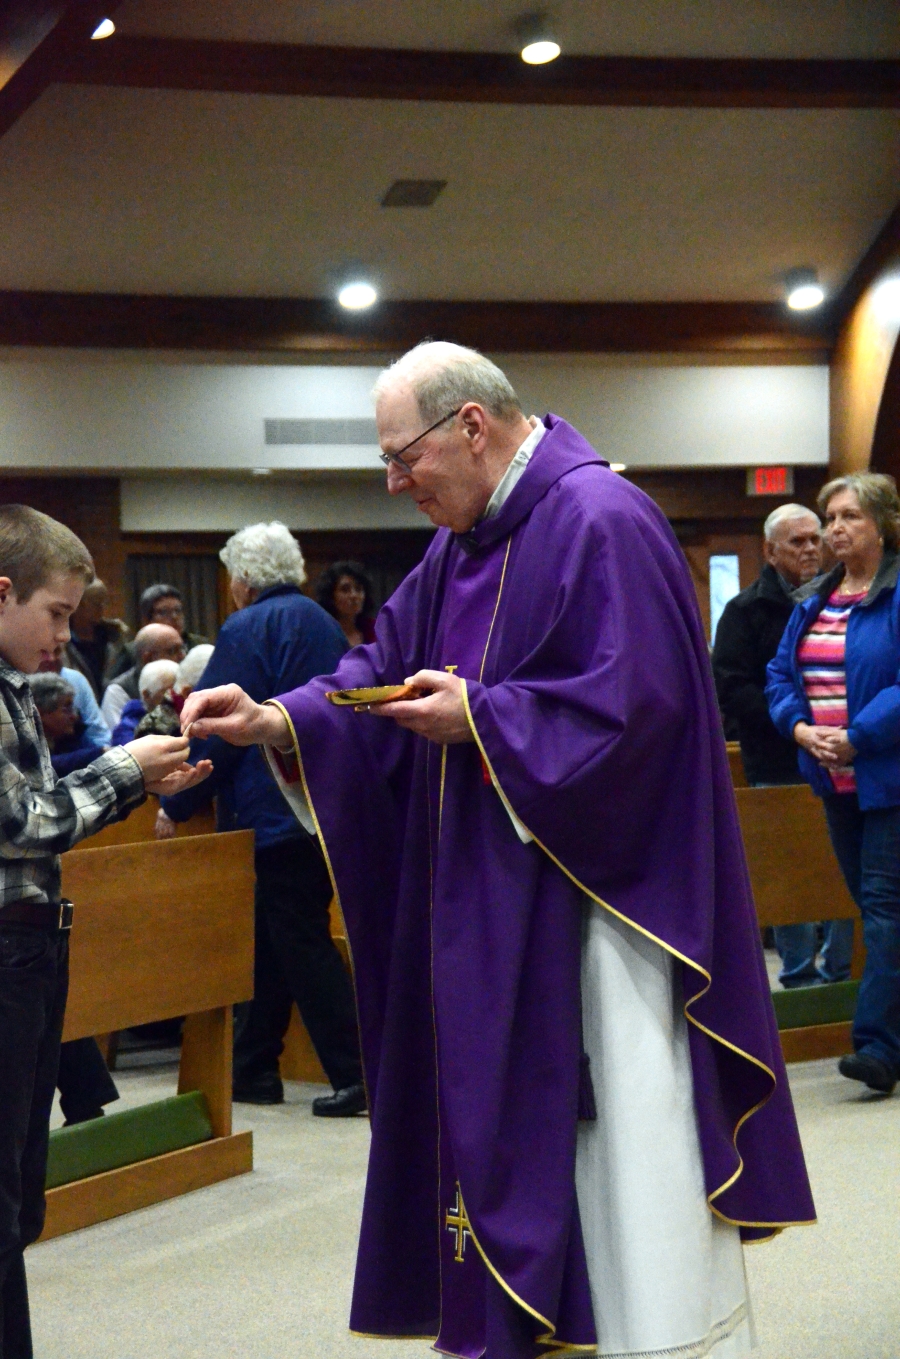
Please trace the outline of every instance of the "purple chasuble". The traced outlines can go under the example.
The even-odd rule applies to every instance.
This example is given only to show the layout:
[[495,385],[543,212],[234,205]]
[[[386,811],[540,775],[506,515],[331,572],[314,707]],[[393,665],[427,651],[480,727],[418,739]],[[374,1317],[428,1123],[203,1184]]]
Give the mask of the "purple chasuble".
[[[571,425],[548,415],[547,431],[500,513],[461,537],[441,529],[424,559],[378,615],[375,643],[349,651],[337,673],[278,699],[292,724],[303,785],[324,846],[350,939],[372,1125],[372,1141],[351,1318],[351,1329],[368,1334],[437,1336],[440,1350],[470,1359],[530,1359],[548,1350],[593,1349],[595,1336],[574,1176],[580,1057],[580,939],[583,892],[667,948],[682,965],[698,1127],[709,1205],[751,1240],[815,1217],[774,1019],[703,630],[687,565],[663,515],[648,497],[612,472]],[[399,682],[421,668],[457,667],[475,742],[441,748],[384,720],[328,704],[326,689]],[[535,842],[522,844],[487,770]]]

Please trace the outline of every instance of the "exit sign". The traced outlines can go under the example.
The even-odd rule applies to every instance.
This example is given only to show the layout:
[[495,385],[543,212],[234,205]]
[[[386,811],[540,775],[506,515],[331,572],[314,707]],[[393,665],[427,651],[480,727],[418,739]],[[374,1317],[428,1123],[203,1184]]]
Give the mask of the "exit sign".
[[793,494],[794,488],[793,468],[785,466],[767,466],[747,469],[746,494],[752,496],[783,496]]

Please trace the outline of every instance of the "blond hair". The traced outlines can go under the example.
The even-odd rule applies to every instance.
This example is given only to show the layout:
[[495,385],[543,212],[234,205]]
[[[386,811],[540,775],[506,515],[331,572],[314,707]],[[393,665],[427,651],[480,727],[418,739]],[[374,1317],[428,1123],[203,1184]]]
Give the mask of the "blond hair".
[[86,586],[94,577],[94,564],[89,552],[81,540],[67,527],[45,514],[25,505],[0,505],[0,573],[10,578],[18,603],[24,603],[56,573],[81,576]]
[[856,494],[861,510],[875,522],[885,547],[896,552],[900,546],[900,500],[895,479],[891,475],[866,472],[848,474],[832,480],[823,487],[817,498],[817,503],[822,515],[826,515],[828,503],[841,490],[851,490]]

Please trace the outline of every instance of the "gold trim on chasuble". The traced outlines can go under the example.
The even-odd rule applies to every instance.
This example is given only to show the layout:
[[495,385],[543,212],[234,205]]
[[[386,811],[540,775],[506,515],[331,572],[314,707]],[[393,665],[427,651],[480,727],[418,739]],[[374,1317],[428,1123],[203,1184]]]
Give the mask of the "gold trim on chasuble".
[[[702,976],[706,982],[703,989],[683,1005],[683,1011],[687,1020],[709,1037],[764,1071],[772,1081],[772,1089],[766,1097],[741,1116],[732,1132],[732,1144],[739,1164],[730,1178],[706,1197],[712,1213],[728,1224],[742,1227],[771,1230],[770,1239],[789,1226],[814,1225],[816,1218],[791,1222],[749,1222],[728,1217],[715,1206],[714,1201],[731,1187],[743,1173],[744,1163],[737,1146],[737,1136],[743,1124],[767,1103],[777,1086],[777,1079],[773,1070],[765,1063],[710,1029],[692,1015],[689,1009],[710,989],[713,976],[697,962],[691,959],[623,914],[592,892],[571,873],[541,841],[514,810],[493,768],[475,725],[469,702],[466,679],[461,679],[463,703],[470,728],[492,782],[508,814],[516,819],[532,837],[535,843],[568,878],[588,897],[627,925],[641,933]],[[511,542],[510,538],[501,578],[500,587],[479,677],[479,683],[483,674],[490,639],[499,608]]]

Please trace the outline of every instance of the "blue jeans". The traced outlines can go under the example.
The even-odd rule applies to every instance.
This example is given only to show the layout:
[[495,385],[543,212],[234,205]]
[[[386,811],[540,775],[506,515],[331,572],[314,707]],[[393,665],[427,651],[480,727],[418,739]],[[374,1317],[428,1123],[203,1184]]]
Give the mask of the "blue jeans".
[[854,1050],[872,1055],[884,1063],[900,1079],[900,807],[861,811],[856,794],[836,794],[823,798],[832,844],[849,889],[861,912],[866,959],[853,1026]]
[[823,921],[824,941],[821,953],[821,967],[816,968],[817,942],[817,925],[813,923],[801,923],[773,927],[775,945],[782,963],[778,979],[786,989],[826,982],[837,982],[849,979],[853,945],[853,919],[839,919]]

